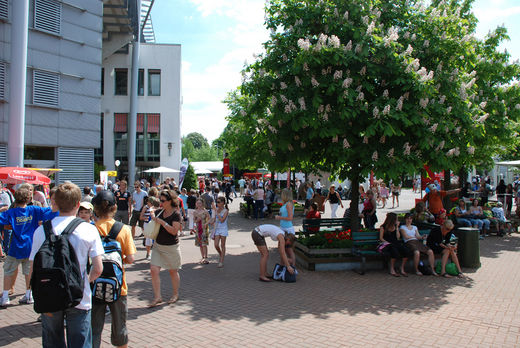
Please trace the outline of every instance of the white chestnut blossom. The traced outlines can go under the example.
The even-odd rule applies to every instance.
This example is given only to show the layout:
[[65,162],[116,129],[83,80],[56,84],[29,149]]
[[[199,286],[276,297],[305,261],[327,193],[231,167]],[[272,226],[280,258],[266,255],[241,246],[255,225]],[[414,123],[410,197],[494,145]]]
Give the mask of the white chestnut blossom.
[[334,143],[337,143],[338,141],[338,135],[336,135],[332,138],[332,142]]
[[299,98],[298,102],[300,106],[300,110],[304,111],[305,109],[306,111],[306,105],[304,97],[300,97],[302,98]]
[[386,136],[384,135],[382,136],[381,137],[379,141],[382,145],[383,144],[386,142]]
[[430,131],[434,133],[437,129],[438,125],[438,123],[433,124],[430,128]]
[[270,141],[268,141],[268,146],[271,150],[272,146],[272,142]]
[[437,152],[443,149],[445,145],[445,141],[443,139],[439,144],[436,149]]
[[421,98],[419,103],[421,107],[425,109],[428,105],[429,101],[429,98]]
[[477,121],[478,123],[482,123],[489,117],[489,113],[487,113],[485,114],[479,118],[478,119]]
[[461,130],[461,126],[459,126],[455,128],[455,133],[458,134],[459,134]]
[[286,89],[287,87],[286,83],[282,82],[280,82],[280,88],[282,89]]
[[274,107],[277,103],[277,98],[273,95],[271,99],[271,106]]
[[483,101],[485,102],[481,102],[479,105],[482,109],[486,107],[487,103],[488,102]]
[[363,142],[364,144],[368,144],[368,137],[366,136],[363,137]]
[[281,96],[280,94],[280,99],[281,99],[283,103],[287,103],[288,101],[289,100],[285,97],[286,96],[282,94]]
[[394,153],[394,148],[391,148],[388,152],[387,156],[391,158],[393,157]]
[[445,95],[441,95],[441,97],[439,99],[439,104],[444,104],[445,100],[446,100],[446,96]]
[[378,159],[378,155],[377,151],[373,151],[375,152],[372,154],[372,159],[375,163]]
[[398,100],[396,108],[396,110],[401,111],[402,111],[403,103],[404,99],[402,95]]
[[357,96],[356,100],[363,101],[364,99],[364,94],[363,92],[359,92],[358,96]]
[[290,144],[288,144],[288,149],[289,151],[293,151],[294,149],[292,145]]
[[405,156],[410,155],[411,149],[411,147],[408,142],[406,142],[403,147],[404,149],[403,153]]
[[453,107],[449,106],[446,111],[448,115],[449,114],[450,114],[452,110],[452,108]]
[[356,44],[355,51],[356,55],[357,54],[361,53],[362,49],[362,45],[360,44]]
[[343,71],[341,70],[336,70],[334,73],[333,77],[335,81],[336,80],[341,79],[343,75]]
[[426,48],[429,47],[430,43],[429,40],[425,40],[423,46],[424,47]]
[[300,145],[300,146],[303,150],[306,146],[306,143],[305,142],[301,142]]
[[345,51],[351,51],[352,49],[352,40],[350,40],[345,47]]
[[298,47],[302,50],[307,51],[309,50],[311,45],[308,39],[306,39],[300,38],[297,42]]
[[375,106],[373,110],[373,115],[375,118],[379,118],[379,110],[377,106]]
[[295,83],[297,87],[300,87],[302,84],[298,76],[295,76]]
[[384,115],[388,115],[390,113],[391,107],[390,105],[386,105],[384,108],[383,113]]
[[516,104],[515,107],[515,109],[520,110],[520,104]]
[[333,35],[331,35],[328,39],[328,43],[330,47],[337,48],[339,48],[341,44],[340,41],[340,40],[337,36]]
[[410,45],[408,45],[408,46],[404,53],[406,55],[411,55],[413,51],[413,47]]
[[305,71],[309,71],[309,68],[307,63],[305,62],[303,65],[303,70]]
[[475,152],[475,148],[473,146],[469,146],[467,150],[467,152],[471,155],[473,155]]
[[360,75],[364,76],[366,73],[366,66],[363,66],[360,71]]
[[389,93],[388,89],[385,89],[383,92],[383,96],[384,98],[388,98],[389,97]]
[[347,138],[343,139],[343,148],[350,148],[350,145],[347,139],[345,139]]
[[269,154],[270,153],[272,157],[275,157],[275,152],[273,150],[269,150]]
[[246,112],[242,109],[240,111],[241,116],[245,116],[244,117],[246,116]]
[[278,120],[278,126],[281,128],[283,125],[284,124],[282,120]]
[[318,108],[317,112],[319,113],[323,113],[324,111],[324,106],[322,105],[321,104]]
[[349,12],[347,10],[344,14],[343,18],[348,21],[349,16]]
[[315,86],[315,88],[319,86],[319,82],[316,80],[314,76],[311,79],[311,83],[314,88]]
[[417,40],[416,39],[416,34],[414,34],[416,33],[412,34],[411,39],[413,41]]
[[370,35],[372,34],[375,27],[375,23],[373,20],[367,28],[366,35]]

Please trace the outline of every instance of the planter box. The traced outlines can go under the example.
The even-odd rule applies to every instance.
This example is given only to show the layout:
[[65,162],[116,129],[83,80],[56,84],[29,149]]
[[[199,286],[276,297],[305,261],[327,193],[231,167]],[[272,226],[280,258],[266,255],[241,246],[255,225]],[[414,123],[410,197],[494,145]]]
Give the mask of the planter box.
[[[336,249],[315,249],[307,247],[298,242],[294,242],[296,259],[298,264],[308,270],[315,271],[331,271],[354,270],[359,269],[361,260],[360,257],[352,256],[350,248]],[[366,269],[375,269],[380,270],[384,268],[385,264],[381,257],[373,256],[375,257],[367,257]]]

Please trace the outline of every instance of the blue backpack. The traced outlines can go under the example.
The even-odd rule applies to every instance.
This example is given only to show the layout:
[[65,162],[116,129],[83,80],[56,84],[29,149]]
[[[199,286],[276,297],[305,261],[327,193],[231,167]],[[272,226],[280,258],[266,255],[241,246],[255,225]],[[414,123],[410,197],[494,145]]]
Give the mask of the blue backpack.
[[103,270],[100,276],[91,284],[93,301],[96,303],[103,303],[107,304],[115,302],[120,298],[123,279],[123,262],[121,245],[116,239],[124,224],[120,222],[116,221],[107,236],[101,236],[105,254],[102,256]]

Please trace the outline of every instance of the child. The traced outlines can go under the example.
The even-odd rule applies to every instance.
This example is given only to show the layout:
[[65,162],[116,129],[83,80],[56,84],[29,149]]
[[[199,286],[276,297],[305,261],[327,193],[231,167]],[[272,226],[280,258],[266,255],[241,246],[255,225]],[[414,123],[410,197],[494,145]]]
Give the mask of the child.
[[[151,196],[144,197],[144,209],[142,209],[140,216],[140,220],[144,221],[145,224],[150,222],[151,218],[151,211],[154,211],[160,207],[160,202],[159,198]],[[153,244],[153,239],[145,238],[143,242],[147,252],[146,255],[146,260],[150,260],[151,248]]]
[[84,221],[94,225],[94,222],[92,218],[93,216],[93,205],[89,202],[84,201],[80,203],[80,206],[78,212],[78,217],[84,220]]
[[215,224],[214,241],[215,248],[219,254],[220,258],[219,261],[218,268],[222,268],[223,266],[226,249],[226,241],[228,234],[228,228],[227,221],[229,209],[226,203],[226,197],[219,197],[217,200],[217,207],[215,216],[216,220]]
[[439,214],[435,219],[435,223],[439,225],[443,225],[444,221],[448,220],[447,219],[446,211],[445,209],[441,209],[439,212]]
[[498,202],[496,207],[492,208],[492,212],[494,217],[498,218],[499,228],[498,236],[503,236],[505,232],[505,228],[507,228],[507,231],[510,236],[511,232],[511,225],[509,221],[507,221],[505,215],[502,202]]
[[183,215],[184,219],[184,228],[186,228],[186,225],[188,221],[188,205],[187,203],[188,197],[186,188],[182,188],[181,193],[179,196],[183,203],[184,211]]
[[193,215],[194,217],[194,231],[191,231],[191,233],[196,235],[195,241],[195,245],[199,247],[202,257],[199,263],[202,264],[209,264],[209,261],[207,260],[208,254],[209,225],[210,220],[210,216],[208,212],[204,207],[204,203],[202,199],[199,198],[196,203],[196,208]]

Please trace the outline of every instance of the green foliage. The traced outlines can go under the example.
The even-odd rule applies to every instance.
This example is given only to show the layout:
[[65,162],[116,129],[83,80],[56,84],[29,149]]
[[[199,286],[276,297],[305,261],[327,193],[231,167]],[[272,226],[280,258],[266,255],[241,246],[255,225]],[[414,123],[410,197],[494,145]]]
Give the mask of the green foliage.
[[190,165],[189,165],[186,172],[183,184],[183,188],[185,188],[189,191],[191,189],[193,189],[198,190],[197,177],[192,166]]
[[100,171],[104,171],[106,168],[107,167],[103,165],[98,163],[94,163],[94,178],[100,179]]
[[[266,27],[271,30],[270,39],[264,44],[265,52],[243,70],[243,84],[224,101],[229,107],[228,125],[223,135],[232,160],[240,166],[258,166],[262,164],[272,170],[299,168],[328,171],[337,176],[350,178],[354,185],[372,171],[378,176],[397,179],[402,172],[414,172],[427,162],[434,171],[449,168],[455,171],[462,166],[488,162],[514,138],[520,111],[519,88],[520,68],[517,63],[509,63],[509,54],[497,51],[500,43],[507,38],[505,28],[498,28],[482,41],[474,37],[477,20],[471,12],[471,0],[432,1],[428,6],[417,0],[332,0],[322,1],[300,0],[268,0],[266,7]],[[357,200],[357,190],[353,190],[353,201]]]
[[[203,146],[198,148],[194,146],[191,139],[187,136],[182,138],[182,158],[187,158],[190,162],[195,161],[216,161],[221,158],[222,150],[221,148],[211,147],[206,142]],[[197,133],[189,133],[192,134],[199,134]]]
[[207,139],[201,134],[197,132],[192,132],[185,136],[185,139],[190,140],[193,145],[195,149],[200,149],[204,147],[209,147],[209,145]]

